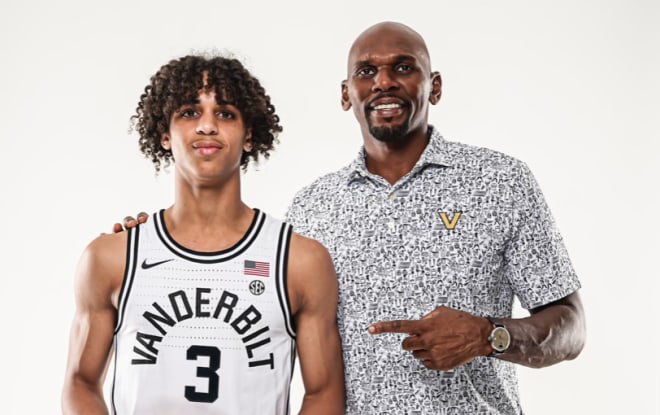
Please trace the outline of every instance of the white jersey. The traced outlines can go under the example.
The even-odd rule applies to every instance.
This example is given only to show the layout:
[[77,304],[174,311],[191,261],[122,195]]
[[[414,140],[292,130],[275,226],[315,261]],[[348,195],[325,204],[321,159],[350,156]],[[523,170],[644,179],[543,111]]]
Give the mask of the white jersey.
[[254,219],[245,235],[233,247],[217,252],[197,252],[179,245],[170,235],[165,226],[163,210],[153,215],[152,220],[129,231],[128,238],[126,272],[118,303],[118,317],[115,332],[115,367],[111,401],[113,412],[118,415],[133,414],[204,414],[277,415],[289,413],[289,391],[295,356],[295,332],[288,299],[286,276],[288,249],[291,232],[290,226],[255,209]]

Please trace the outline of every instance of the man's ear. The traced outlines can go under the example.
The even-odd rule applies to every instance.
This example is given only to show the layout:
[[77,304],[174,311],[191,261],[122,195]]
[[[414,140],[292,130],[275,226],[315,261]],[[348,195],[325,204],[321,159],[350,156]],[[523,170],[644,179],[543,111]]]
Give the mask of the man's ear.
[[351,104],[349,98],[347,80],[343,80],[341,84],[341,103],[343,111],[347,111],[351,108]]
[[245,152],[251,152],[253,147],[251,137],[252,139],[252,129],[248,127],[246,134],[244,145],[243,147]]
[[171,144],[170,137],[168,133],[162,133],[160,143],[162,148],[166,150],[171,150]]
[[430,103],[434,105],[438,103],[440,100],[442,92],[442,81],[440,73],[436,71],[431,73],[431,78],[432,88],[430,93],[429,98]]

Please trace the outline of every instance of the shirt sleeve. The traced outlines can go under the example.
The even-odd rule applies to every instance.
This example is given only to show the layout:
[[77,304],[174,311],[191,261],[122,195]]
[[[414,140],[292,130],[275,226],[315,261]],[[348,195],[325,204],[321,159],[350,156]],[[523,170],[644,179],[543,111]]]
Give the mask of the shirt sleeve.
[[580,283],[572,265],[562,238],[536,180],[529,169],[524,163],[520,163],[512,182],[513,187],[512,226],[511,238],[505,249],[504,258],[504,274],[509,280],[522,306],[527,309],[538,307],[563,298],[580,288]]
[[309,216],[306,211],[305,201],[306,199],[304,195],[305,189],[303,189],[296,194],[290,204],[285,214],[285,221],[292,225],[294,231],[299,234],[306,236],[309,234],[309,224],[308,222]]

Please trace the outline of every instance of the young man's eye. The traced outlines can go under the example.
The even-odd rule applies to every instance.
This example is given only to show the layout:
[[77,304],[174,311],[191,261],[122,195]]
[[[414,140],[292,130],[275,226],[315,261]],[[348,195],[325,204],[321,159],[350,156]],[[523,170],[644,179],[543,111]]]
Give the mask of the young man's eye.
[[218,117],[226,119],[231,119],[235,118],[235,114],[229,111],[223,111],[225,110],[217,112],[218,116]]
[[181,117],[186,118],[191,118],[196,116],[197,114],[197,112],[195,110],[191,109],[183,109],[179,111]]
[[407,64],[401,64],[396,67],[397,72],[409,72],[411,69],[412,71],[412,66]]

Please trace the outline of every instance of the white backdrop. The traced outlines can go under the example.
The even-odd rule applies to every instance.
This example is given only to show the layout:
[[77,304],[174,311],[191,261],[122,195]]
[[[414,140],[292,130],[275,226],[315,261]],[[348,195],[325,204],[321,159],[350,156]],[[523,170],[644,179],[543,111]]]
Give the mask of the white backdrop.
[[[434,68],[443,74],[444,95],[429,117],[446,138],[496,149],[526,161],[540,182],[581,278],[588,323],[588,344],[579,359],[541,370],[520,368],[522,403],[528,414],[659,414],[658,297],[660,138],[658,127],[660,112],[660,7],[654,0],[454,1],[331,1],[321,4],[311,1],[120,1],[108,2],[27,0],[0,3],[0,148],[2,289],[0,293],[0,414],[57,414],[73,306],[72,272],[86,243],[126,215],[165,207],[172,202],[172,175],[154,176],[152,166],[139,152],[135,135],[128,135],[129,118],[148,79],[165,61],[196,50],[225,49],[237,55],[262,82],[272,97],[285,129],[278,149],[266,163],[244,175],[244,200],[281,218],[294,192],[317,176],[349,163],[362,141],[352,114],[340,110],[339,82],[345,77],[346,54],[352,41],[365,27],[382,20],[396,20],[412,26],[427,39]],[[303,388],[297,374],[292,390],[292,407],[298,409]]]

